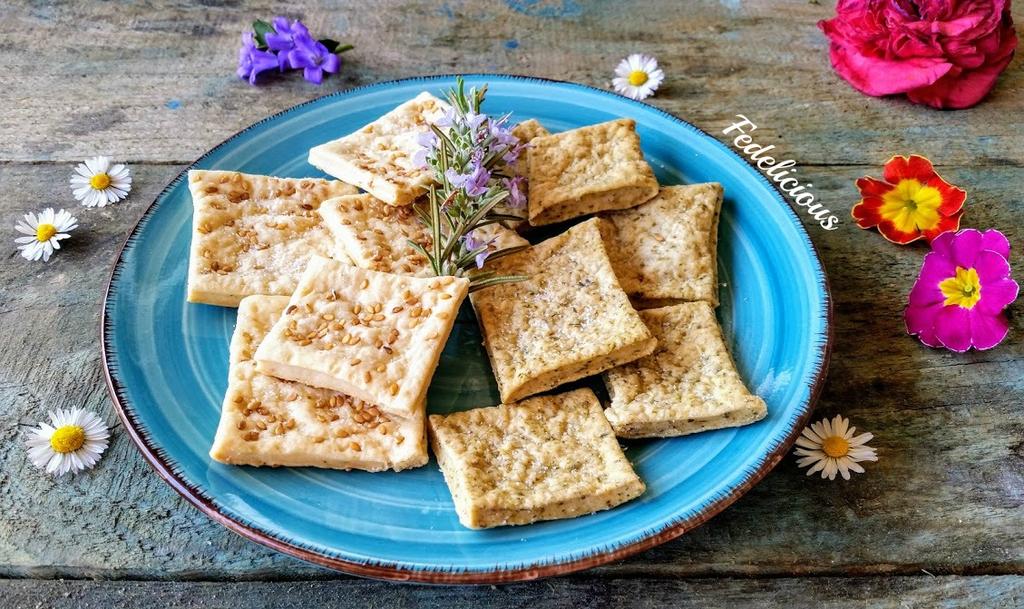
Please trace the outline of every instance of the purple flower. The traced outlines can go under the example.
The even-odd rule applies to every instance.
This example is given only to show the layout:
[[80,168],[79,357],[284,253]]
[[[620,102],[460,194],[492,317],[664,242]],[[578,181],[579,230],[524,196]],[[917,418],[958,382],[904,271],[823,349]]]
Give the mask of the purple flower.
[[497,145],[507,147],[507,149],[502,158],[507,164],[514,164],[518,159],[524,146],[518,137],[511,133],[511,128],[506,124],[510,115],[506,115],[497,121],[491,121],[489,125],[490,134]]
[[474,235],[475,231],[471,231],[463,237],[464,245],[469,252],[481,248],[486,248],[475,255],[475,260],[477,268],[482,268],[486,259],[491,252],[490,247],[495,240],[494,238],[485,242]]
[[307,33],[299,33],[294,36],[295,48],[288,52],[289,65],[294,69],[304,68],[304,78],[308,81],[320,85],[322,81],[324,72],[335,73],[340,69],[340,59],[336,54],[330,53],[323,44],[315,40]]
[[507,200],[507,206],[512,209],[522,209],[526,204],[526,179],[522,176],[516,176],[512,178],[505,178],[503,181],[504,185],[509,192],[509,197]]
[[435,121],[435,125],[441,128],[447,128],[452,126],[457,121],[457,116],[454,108],[449,107],[445,110],[444,114]]
[[245,32],[242,37],[243,46],[239,50],[238,67],[236,71],[239,78],[247,79],[251,85],[255,85],[257,75],[265,71],[279,67],[278,58],[272,53],[260,50],[256,46],[253,32]]
[[449,182],[456,188],[463,188],[468,196],[473,197],[480,196],[487,192],[490,178],[490,172],[478,161],[475,159],[471,166],[469,173],[463,174],[458,173],[452,167],[446,170],[445,175]]
[[273,25],[274,31],[266,33],[264,38],[270,50],[278,53],[279,65],[280,70],[284,71],[288,66],[288,52],[295,48],[295,37],[303,34],[309,36],[308,28],[298,20],[290,23],[286,17],[278,16],[273,19]]
[[471,111],[466,114],[465,119],[467,125],[473,130],[477,129],[487,118],[487,115],[483,114],[478,114]]
[[431,130],[426,132],[422,132],[417,135],[417,142],[420,146],[412,157],[412,161],[415,166],[424,168],[428,166],[428,156],[437,147],[437,139],[436,134]]

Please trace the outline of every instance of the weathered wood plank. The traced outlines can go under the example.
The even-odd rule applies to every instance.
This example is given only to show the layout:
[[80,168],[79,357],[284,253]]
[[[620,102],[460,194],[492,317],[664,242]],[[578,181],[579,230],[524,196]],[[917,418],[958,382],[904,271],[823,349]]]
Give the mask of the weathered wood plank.
[[802,609],[888,608],[897,609],[936,607],[957,608],[1017,609],[1024,601],[1024,576],[980,577],[930,577],[922,574],[916,577],[873,578],[717,579],[673,580],[563,578],[541,582],[495,587],[435,587],[392,584],[355,579],[327,582],[252,583],[113,582],[0,580],[0,592],[6,606],[80,609],[149,606],[171,609],[211,609],[233,607],[285,609],[315,607],[326,609],[348,607],[419,607],[530,608],[534,607],[623,609],[628,608],[728,609],[739,607]]
[[[617,59],[637,50],[654,54],[663,62],[669,80],[652,103],[710,130],[737,111],[758,119],[762,134],[778,134],[793,144],[789,152],[806,164],[882,163],[895,148],[935,155],[942,164],[1021,164],[1024,160],[1024,133],[1011,119],[1024,111],[1024,76],[1016,58],[988,101],[969,111],[940,113],[896,99],[879,101],[861,96],[833,74],[827,60],[827,42],[814,23],[833,14],[832,3],[802,2],[741,2],[704,0],[684,5],[672,0],[637,3],[613,2],[452,0],[442,3],[427,0],[374,2],[372,11],[356,0],[328,3],[305,0],[288,4],[288,13],[303,17],[315,32],[353,42],[358,49],[345,55],[344,75],[316,88],[295,75],[256,89],[233,77],[240,31],[255,17],[268,17],[283,8],[278,2],[210,0],[194,4],[175,2],[36,3],[18,0],[0,6],[0,60],[8,74],[0,93],[6,119],[0,123],[0,160],[72,160],[103,152],[135,161],[189,161],[236,131],[272,113],[321,94],[388,79],[423,74],[484,71],[529,74],[608,87]],[[1020,23],[1024,8],[1014,7]]]
[[[1024,392],[1024,315],[1014,315],[1011,339],[992,352],[959,355],[928,349],[903,334],[900,312],[926,248],[915,246],[900,248],[847,222],[830,233],[810,221],[806,224],[829,269],[836,303],[836,340],[830,377],[819,414],[845,413],[859,428],[876,432],[881,461],[849,483],[806,478],[789,456],[762,484],[709,524],[674,542],[594,573],[603,576],[666,576],[914,573],[923,568],[937,574],[1024,573],[1024,415],[1019,401]],[[116,248],[149,201],[180,170],[180,166],[136,164],[134,194],[127,202],[100,210],[76,208],[82,227],[49,265],[27,264],[8,241],[8,254],[0,260],[0,380],[0,404],[11,424],[0,428],[0,576],[192,579],[227,578],[309,579],[335,575],[237,538],[183,502],[150,471],[122,431],[115,430],[111,449],[96,470],[70,480],[54,481],[31,468],[20,441],[47,408],[82,405],[115,421],[103,384],[96,339],[101,292]],[[970,190],[965,226],[1001,227],[1018,249],[1024,238],[1018,168],[948,167],[945,176]],[[0,190],[18,197],[0,197],[0,216],[9,227],[22,211],[44,205],[73,205],[66,181],[72,164],[0,164]],[[852,181],[877,167],[805,168],[822,199],[845,218],[855,197]]]

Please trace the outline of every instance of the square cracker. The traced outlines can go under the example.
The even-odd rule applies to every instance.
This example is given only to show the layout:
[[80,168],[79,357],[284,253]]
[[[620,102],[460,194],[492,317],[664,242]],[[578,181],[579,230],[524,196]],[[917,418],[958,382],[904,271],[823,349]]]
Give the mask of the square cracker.
[[424,401],[428,386],[469,284],[468,279],[452,277],[414,278],[363,269],[318,256],[313,256],[284,313],[258,348],[255,355],[258,371],[281,378],[341,392],[377,405],[387,413],[402,417],[412,416]]
[[418,135],[429,130],[428,125],[437,121],[449,106],[443,101],[428,93],[423,92],[355,132],[343,137],[312,148],[309,152],[308,162],[328,174],[360,187],[389,205],[406,205],[412,203],[432,180],[429,170],[418,166],[413,161],[413,155],[419,150]]
[[433,275],[427,259],[410,245],[408,241],[413,241],[429,251],[432,241],[430,234],[410,206],[398,207],[386,204],[368,193],[338,197],[324,202],[319,208],[324,224],[334,236],[337,249],[343,252],[359,267],[384,272],[421,277],[429,277]]
[[187,175],[193,202],[193,230],[190,252],[187,300],[191,302],[235,307],[243,297],[254,294],[273,295],[289,295],[294,289],[311,253],[330,255],[333,249],[331,237],[321,223],[317,210],[322,201],[331,197],[355,193],[356,188],[342,182],[308,178],[296,179],[243,174],[238,172],[194,170]]
[[655,198],[631,209],[601,214],[606,221],[602,226],[602,235],[614,269],[622,287],[638,305],[653,304],[703,300],[718,306],[717,259],[717,234],[723,191],[718,182],[683,186],[662,187]]
[[533,226],[549,224],[596,212],[633,207],[655,196],[658,191],[658,184],[651,168],[644,158],[634,121],[629,118],[612,121],[533,139],[528,159],[528,221]]
[[523,251],[489,262],[486,268],[504,275],[529,275],[525,281],[488,287],[475,292],[471,297],[503,402],[511,402],[636,359],[650,353],[655,347],[655,341],[619,285],[603,246],[598,226],[601,220],[596,218],[580,224],[559,235]]
[[646,486],[632,469],[602,412],[600,404],[590,389],[579,389],[564,394],[535,397],[522,402],[429,417],[431,445],[452,495],[460,522],[467,527],[476,529],[579,516],[614,507],[642,494]]
[[428,459],[425,435],[425,408],[420,408],[411,418],[392,418],[373,405],[340,393],[282,380],[258,372],[251,355],[287,306],[289,298],[285,296],[249,296],[240,302],[237,322],[231,343],[228,388],[223,404],[220,421],[210,454],[217,461],[234,465],[303,466],[373,471],[400,470],[424,465]]
[[763,419],[767,413],[765,401],[748,391],[738,373],[724,341],[712,307],[709,303],[701,301],[642,311],[640,315],[658,340],[658,349],[649,356],[606,372],[603,376],[611,398],[611,406],[604,412],[618,436],[627,438],[679,436],[707,430],[745,425]]

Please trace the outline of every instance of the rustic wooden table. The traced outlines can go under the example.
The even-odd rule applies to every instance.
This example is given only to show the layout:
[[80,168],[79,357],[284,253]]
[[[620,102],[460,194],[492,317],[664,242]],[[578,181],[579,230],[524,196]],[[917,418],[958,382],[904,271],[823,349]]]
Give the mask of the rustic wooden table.
[[[916,152],[931,156],[946,177],[970,191],[965,226],[1003,229],[1018,252],[1023,246],[1024,83],[1019,60],[1013,62],[990,97],[976,109],[951,113],[861,96],[836,77],[828,66],[826,41],[814,23],[833,14],[831,2],[597,2],[554,0],[347,1],[275,3],[231,0],[55,3],[15,0],[0,5],[0,108],[0,209],[9,251],[0,262],[0,590],[0,606],[88,607],[169,606],[491,606],[858,607],[1024,607],[1024,315],[1015,312],[1010,338],[994,351],[961,355],[926,348],[904,334],[901,312],[924,248],[895,246],[847,220],[859,175],[878,174],[890,154]],[[652,103],[717,135],[740,112],[759,124],[758,140],[799,161],[801,174],[845,221],[830,233],[801,213],[830,274],[835,304],[835,341],[830,374],[817,414],[844,413],[860,428],[875,432],[880,461],[849,482],[807,478],[791,456],[733,507],[691,534],[620,563],[563,578],[501,587],[436,588],[373,582],[330,572],[244,541],[191,508],[155,475],[118,426],[107,454],[95,470],[71,479],[54,480],[31,467],[21,442],[48,408],[85,406],[116,422],[102,377],[97,332],[102,291],[115,253],[130,227],[168,181],[201,153],[252,122],[314,96],[391,78],[458,71],[519,73],[607,86],[617,60],[635,50],[659,57],[668,79]],[[233,76],[239,34],[251,19],[287,9],[317,32],[355,43],[341,75],[316,88],[295,75],[254,89]],[[99,210],[78,209],[66,183],[74,163],[97,153],[129,162],[136,182],[128,201]],[[27,264],[14,249],[13,223],[23,212],[47,206],[77,209],[81,227],[50,264]]]

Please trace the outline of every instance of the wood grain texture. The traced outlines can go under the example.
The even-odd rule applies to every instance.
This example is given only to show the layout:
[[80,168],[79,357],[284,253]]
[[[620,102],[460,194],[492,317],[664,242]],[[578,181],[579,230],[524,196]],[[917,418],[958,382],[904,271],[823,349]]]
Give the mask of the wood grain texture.
[[360,607],[414,608],[428,606],[514,609],[519,608],[611,609],[672,607],[676,609],[731,609],[742,607],[801,609],[922,609],[940,606],[949,609],[984,607],[988,609],[1018,609],[1024,601],[1024,576],[980,577],[921,577],[881,578],[786,578],[762,580],[732,579],[660,580],[642,579],[605,579],[585,580],[567,578],[496,587],[435,587],[392,584],[355,579],[330,582],[248,583],[117,582],[0,580],[0,594],[9,607],[45,607],[49,609],[106,609],[110,607],[155,606],[168,609],[216,609],[232,607],[288,609]]
[[[0,5],[0,56],[7,74],[0,89],[0,213],[9,247],[0,264],[0,458],[0,577],[251,581],[243,584],[0,581],[0,606],[134,606],[154,600],[171,607],[264,606],[371,604],[394,606],[469,604],[476,606],[733,606],[842,607],[1021,606],[1024,592],[1024,575],[1024,316],[1011,309],[1011,339],[994,351],[957,355],[924,347],[904,333],[901,312],[926,246],[896,247],[849,221],[857,176],[881,174],[881,164],[894,153],[929,154],[949,180],[969,190],[965,226],[1001,228],[1011,238],[1016,264],[1024,239],[1020,168],[1024,161],[1024,80],[1016,58],[982,106],[961,112],[937,112],[899,100],[862,97],[831,72],[816,21],[834,13],[831,2],[731,1],[614,3],[564,0],[382,0],[371,10],[355,0],[289,2],[289,14],[303,18],[315,32],[356,43],[342,74],[317,89],[294,74],[254,89],[232,76],[239,33],[252,18],[281,11],[280,4],[234,0],[51,3],[17,0]],[[623,562],[570,578],[492,589],[400,587],[347,578],[245,542],[192,509],[155,476],[117,426],[110,450],[94,471],[57,482],[31,468],[21,442],[49,408],[85,406],[116,422],[102,380],[97,331],[102,290],[115,252],[145,207],[185,163],[252,122],[314,96],[393,78],[460,71],[516,73],[571,80],[607,88],[617,59],[635,50],[657,54],[669,78],[651,102],[717,135],[740,112],[759,124],[755,140],[800,163],[800,175],[844,222],[837,231],[824,231],[798,209],[828,269],[835,300],[836,339],[830,374],[818,415],[845,414],[861,429],[874,432],[881,461],[849,482],[807,478],[790,457],[732,508],[685,537]],[[100,152],[131,161],[136,188],[128,201],[99,211],[76,207],[66,183],[74,161]],[[23,212],[51,205],[75,210],[82,226],[49,265],[26,263],[13,248],[13,223]]]
[[1024,132],[1012,124],[1024,106],[1024,80],[1016,58],[985,103],[968,111],[940,113],[898,99],[876,100],[858,94],[830,71],[826,40],[815,24],[834,13],[830,2],[762,0],[685,3],[669,0],[637,2],[581,2],[577,0],[382,0],[369,5],[357,0],[288,2],[288,13],[303,18],[314,32],[352,42],[357,49],[345,55],[344,73],[317,88],[293,74],[254,89],[233,76],[240,33],[255,16],[268,17],[283,7],[269,1],[206,0],[196,4],[166,1],[139,3],[126,0],[51,4],[14,0],[0,7],[0,60],[8,74],[0,93],[6,119],[0,123],[3,156],[10,161],[71,160],[104,151],[132,161],[189,161],[238,130],[274,112],[325,93],[398,77],[451,72],[507,72],[569,80],[608,88],[616,62],[630,52],[645,51],[661,59],[668,78],[652,103],[706,128],[715,127],[722,116],[742,112],[757,118],[762,134],[775,133],[805,144],[795,151],[804,164],[882,163],[891,153],[893,133],[913,137],[913,151],[936,156],[941,164],[1021,164],[1024,160]]
[[[1024,321],[1014,315],[1011,339],[994,351],[960,355],[929,349],[904,334],[900,313],[926,247],[898,247],[847,222],[832,233],[803,218],[828,268],[835,298],[836,338],[831,371],[818,414],[844,413],[861,429],[874,431],[881,462],[867,464],[868,473],[847,482],[807,478],[790,456],[754,490],[708,524],[674,542],[594,573],[601,576],[667,576],[919,573],[922,568],[938,574],[1024,573],[1024,413],[1021,409]],[[75,209],[83,226],[49,265],[27,264],[12,250],[0,263],[0,345],[0,399],[12,423],[0,431],[0,576],[192,579],[296,579],[336,575],[241,540],[187,505],[150,471],[124,433],[115,430],[112,447],[97,469],[70,480],[55,481],[33,470],[19,441],[48,408],[82,405],[99,411],[109,423],[116,421],[101,381],[97,331],[101,292],[114,251],[149,201],[180,170],[180,166],[136,164],[134,193],[127,202],[100,210]],[[1024,236],[1018,221],[1024,214],[1014,167],[949,167],[945,177],[970,189],[965,226],[1001,227],[1018,248]],[[0,164],[0,192],[20,192],[20,198],[0,198],[0,217],[13,219],[33,202],[70,204],[66,183],[71,164]],[[856,195],[852,180],[878,167],[805,168],[820,197],[845,217]]]

